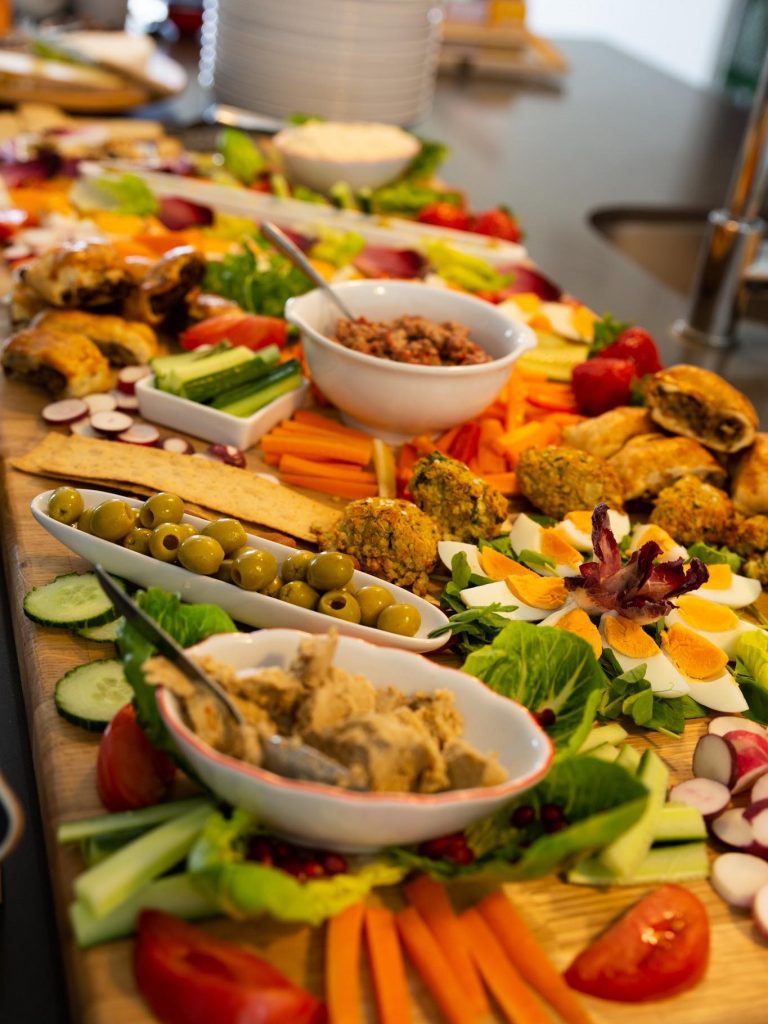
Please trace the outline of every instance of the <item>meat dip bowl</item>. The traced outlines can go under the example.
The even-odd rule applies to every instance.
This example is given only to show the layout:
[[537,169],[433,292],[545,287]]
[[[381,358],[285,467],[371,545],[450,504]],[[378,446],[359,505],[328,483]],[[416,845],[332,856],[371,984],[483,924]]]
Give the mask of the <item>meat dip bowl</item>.
[[532,329],[514,322],[491,303],[451,289],[395,280],[366,280],[335,284],[334,289],[355,317],[370,322],[391,322],[403,317],[420,317],[432,322],[433,327],[449,322],[465,329],[474,344],[489,357],[487,361],[456,365],[423,365],[418,362],[402,362],[346,347],[336,339],[341,315],[324,290],[317,289],[287,301],[285,316],[301,331],[304,351],[314,383],[341,412],[346,422],[376,436],[396,443],[420,434],[434,434],[479,415],[501,391],[517,358],[537,344]]
[[[376,760],[381,773],[369,789],[348,788],[279,776],[242,757],[215,748],[192,725],[203,719],[164,685],[158,689],[158,708],[180,754],[205,785],[223,801],[252,813],[257,820],[290,840],[310,846],[355,853],[372,852],[386,846],[417,843],[461,830],[490,814],[538,782],[547,773],[553,757],[552,743],[525,707],[494,692],[472,676],[400,650],[380,648],[359,639],[340,636],[328,648],[336,683],[340,677],[362,684],[377,707],[367,712],[345,710],[348,699],[336,692],[323,708],[334,745],[323,747],[322,740],[303,738],[345,764],[352,772]],[[259,632],[215,635],[186,653],[202,660],[207,671],[227,665],[233,687],[256,675],[283,686],[286,674],[309,663],[309,691],[315,695],[324,639],[296,630],[272,629]],[[375,788],[382,780],[395,779],[403,785],[402,764],[414,760],[405,739],[400,749],[391,741],[404,719],[411,729],[400,731],[418,745],[423,729],[414,727],[413,711],[396,718],[388,735],[360,732],[353,741],[352,731],[383,719],[393,699],[406,701],[432,716],[436,705],[447,708],[461,732],[438,747],[447,760],[450,745],[460,748],[459,774],[445,775],[443,785],[460,784],[481,766],[470,788],[446,788],[431,792],[392,791]],[[435,768],[419,769],[420,783]],[[382,753],[389,754],[391,765],[382,764]]]

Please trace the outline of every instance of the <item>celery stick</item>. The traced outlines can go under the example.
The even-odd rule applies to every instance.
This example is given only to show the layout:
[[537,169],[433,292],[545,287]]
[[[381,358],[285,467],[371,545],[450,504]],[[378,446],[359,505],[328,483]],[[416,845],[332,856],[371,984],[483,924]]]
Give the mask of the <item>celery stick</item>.
[[682,803],[672,802],[664,805],[657,811],[653,824],[653,842],[671,842],[676,843],[702,839],[706,838],[707,832],[703,816],[697,808]]
[[70,843],[93,837],[116,834],[122,832],[149,828],[201,806],[209,806],[209,801],[205,798],[192,798],[183,800],[168,802],[154,805],[142,809],[106,814],[64,823],[58,827],[57,838],[59,843]]
[[666,766],[654,751],[649,749],[643,752],[637,777],[646,787],[649,795],[645,808],[640,817],[630,828],[602,850],[599,856],[600,863],[615,875],[621,877],[630,877],[637,870],[649,851],[652,843],[654,826],[658,811],[665,801],[669,774]]
[[592,729],[579,750],[579,753],[585,753],[598,746],[604,744],[618,745],[622,743],[627,739],[628,735],[627,731],[618,723],[612,722]]
[[602,743],[585,751],[579,751],[585,756],[591,757],[608,762],[613,762],[617,760],[619,755],[618,748],[609,743]]
[[616,763],[632,774],[636,774],[640,764],[641,756],[639,751],[634,747],[628,744],[624,744],[621,748]]
[[86,871],[76,879],[74,887],[76,896],[95,917],[103,917],[130,897],[148,882],[167,871],[187,854],[213,809],[209,802],[166,822],[129,843],[112,855]]
[[215,915],[219,912],[217,906],[197,888],[190,874],[178,874],[152,881],[104,916],[96,918],[85,905],[78,901],[71,903],[69,910],[70,920],[78,945],[85,948],[133,934],[140,909],[158,909],[189,920]]
[[616,877],[596,858],[591,858],[572,868],[567,875],[568,882],[596,886],[650,884],[669,882],[682,882],[707,878],[709,874],[709,863],[706,844],[702,842],[689,842],[680,844],[652,848],[631,875]]

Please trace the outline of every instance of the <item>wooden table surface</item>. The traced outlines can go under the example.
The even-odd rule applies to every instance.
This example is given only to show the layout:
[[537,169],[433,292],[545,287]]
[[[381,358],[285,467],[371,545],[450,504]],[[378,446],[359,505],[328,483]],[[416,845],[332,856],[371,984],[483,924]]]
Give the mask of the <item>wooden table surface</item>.
[[[73,877],[82,867],[78,850],[55,845],[55,830],[61,821],[101,811],[95,789],[95,761],[98,738],[68,724],[57,715],[52,696],[56,680],[75,665],[109,655],[109,646],[90,643],[62,631],[40,627],[25,618],[21,606],[22,595],[31,587],[49,582],[55,575],[87,567],[33,521],[28,506],[35,494],[51,486],[50,481],[19,473],[4,464],[1,491],[4,552],[15,635],[42,810],[57,917],[73,1008],[73,1019],[84,1024],[137,1024],[152,1020],[135,989],[132,978],[130,941],[121,941],[82,953],[74,944],[66,919]],[[632,1006],[587,1000],[599,1023],[644,1024],[667,1016],[677,1024],[717,1024],[736,1019],[742,1024],[764,1024],[767,1016],[763,1000],[767,945],[757,934],[748,915],[729,910],[704,881],[690,886],[707,904],[712,928],[711,963],[705,980],[691,993],[660,1003]],[[512,885],[508,891],[560,968],[608,923],[646,890],[639,888],[615,888],[608,892],[567,885],[552,877],[535,882]],[[213,932],[253,946],[295,981],[322,995],[322,931],[261,921],[242,923],[218,920],[203,925]],[[6,457],[20,454],[42,438],[45,427],[37,414],[44,401],[37,392],[21,384],[1,382],[0,453]],[[680,741],[656,735],[636,739],[638,745],[651,742],[671,766],[673,782],[689,776],[692,750],[703,723],[691,723]],[[409,967],[415,1021],[438,1021],[440,1016]],[[364,978],[366,1021],[375,1021],[367,973]],[[391,906],[399,905],[399,893],[392,889],[381,896]]]

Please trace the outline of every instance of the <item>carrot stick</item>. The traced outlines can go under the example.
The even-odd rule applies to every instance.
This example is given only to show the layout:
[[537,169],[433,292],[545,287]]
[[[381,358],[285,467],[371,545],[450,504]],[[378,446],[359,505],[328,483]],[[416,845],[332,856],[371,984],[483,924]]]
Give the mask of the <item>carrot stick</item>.
[[282,473],[282,479],[283,483],[293,486],[309,489],[339,497],[350,499],[373,497],[377,495],[377,486],[375,482],[370,483],[344,479],[330,479],[326,477]]
[[369,444],[371,439],[365,435],[347,434],[339,431],[292,420],[293,419],[285,419],[270,433],[280,433],[310,437],[329,437],[339,441],[344,440],[355,446],[363,446]]
[[396,924],[402,942],[410,958],[449,1024],[471,1024],[478,1019],[468,998],[453,975],[449,963],[418,912],[414,907],[407,907],[396,914]]
[[446,430],[437,440],[434,444],[435,449],[443,454],[448,454],[450,447],[459,431],[460,425]]
[[480,426],[480,433],[476,460],[478,472],[482,474],[486,472],[504,472],[506,468],[506,459],[495,449],[495,444],[504,432],[501,422],[496,419],[482,419]]
[[393,913],[386,908],[368,908],[365,913],[365,933],[380,1024],[410,1024],[411,1014],[404,962]]
[[460,922],[480,973],[508,1020],[513,1024],[551,1024],[551,1017],[535,994],[528,987],[510,962],[496,937],[482,916],[472,907],[461,915]]
[[326,933],[326,994],[330,1024],[362,1024],[360,980],[359,971],[364,904],[360,902],[347,908],[329,920]]
[[289,474],[327,477],[333,479],[347,479],[355,482],[372,484],[376,482],[375,474],[348,463],[327,462],[317,461],[290,454],[285,454],[280,457],[279,465],[280,471]]
[[570,989],[512,903],[500,890],[484,898],[478,905],[477,909],[494,933],[512,962],[523,977],[560,1015],[567,1024],[592,1024],[592,1018],[574,992]]
[[266,434],[261,440],[262,449],[267,455],[274,454],[280,455],[291,454],[328,461],[339,461],[365,466],[370,462],[372,450],[370,444],[366,450],[350,445],[346,439],[335,442],[325,438],[283,437],[274,437]]
[[495,488],[505,495],[510,496],[518,493],[518,488],[516,475],[514,471],[490,474],[489,473],[481,474],[484,481],[491,486]]
[[477,1015],[481,1017],[489,1013],[489,1006],[480,979],[473,963],[459,919],[454,912],[444,886],[426,875],[422,875],[405,887],[405,893],[408,900],[417,910],[430,930],[448,962],[456,980],[466,995]]
[[356,438],[362,441],[367,441],[369,436],[359,431],[341,424],[334,420],[310,410],[298,410],[292,418],[296,422],[326,430],[330,430],[345,436]]
[[516,369],[510,377],[507,386],[507,404],[505,420],[505,429],[509,431],[523,424],[525,400],[527,394],[528,384],[520,369]]

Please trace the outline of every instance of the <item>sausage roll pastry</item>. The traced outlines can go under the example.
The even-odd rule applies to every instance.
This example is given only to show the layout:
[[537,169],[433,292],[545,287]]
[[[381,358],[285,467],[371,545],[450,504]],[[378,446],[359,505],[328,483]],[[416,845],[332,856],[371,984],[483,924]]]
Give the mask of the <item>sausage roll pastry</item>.
[[706,447],[723,452],[734,452],[746,447],[753,442],[758,423],[757,413],[748,399],[720,376],[710,371],[690,365],[677,365],[659,372],[650,379],[646,391],[646,402],[652,418],[663,427],[673,432],[695,439]]
[[601,458],[608,458],[614,454],[633,436],[649,433],[655,429],[646,408],[634,406],[620,406],[593,418],[588,418],[579,423],[564,428],[562,434],[563,442],[571,447],[586,451]]
[[58,397],[81,397],[90,393],[108,391],[112,384],[112,374],[108,362],[96,346],[84,335],[60,332],[38,327],[31,327],[15,333],[9,340],[2,353],[0,360],[6,372],[34,384],[42,386]]
[[131,276],[122,257],[106,244],[95,242],[78,242],[60,246],[43,254],[24,266],[19,274],[25,286],[50,305],[61,307],[98,307],[122,301],[131,283]]
[[696,441],[683,437],[670,437],[653,433],[638,436],[629,440],[608,462],[620,479],[625,501],[652,498],[680,477],[693,475],[706,482],[721,488],[726,481],[726,472],[709,451]]
[[81,334],[92,341],[113,366],[139,365],[148,363],[157,353],[157,339],[154,330],[146,323],[126,320],[121,317],[76,310],[49,310],[36,318],[33,325],[59,332]]
[[175,307],[184,301],[189,293],[200,284],[205,274],[206,266],[204,257],[190,246],[180,246],[165,253],[146,274],[138,285],[131,290],[126,299],[123,312],[127,317],[154,325],[161,323]]
[[736,510],[747,516],[763,515],[768,514],[768,434],[760,433],[755,436],[754,444],[741,454],[732,471],[732,499]]

